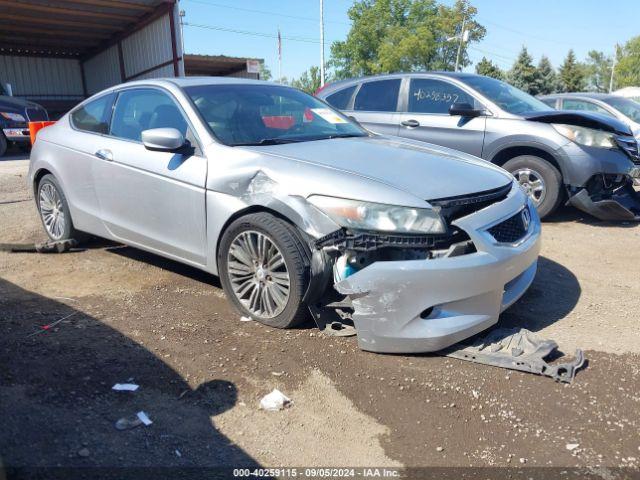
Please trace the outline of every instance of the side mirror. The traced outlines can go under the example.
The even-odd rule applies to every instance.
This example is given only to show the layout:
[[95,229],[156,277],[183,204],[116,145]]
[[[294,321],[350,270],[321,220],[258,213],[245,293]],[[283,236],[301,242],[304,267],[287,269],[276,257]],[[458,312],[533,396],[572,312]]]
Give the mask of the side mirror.
[[171,152],[181,149],[185,144],[185,139],[182,133],[174,128],[157,128],[153,129],[144,130],[141,135],[142,141],[144,145],[148,150],[157,151],[164,151]]
[[484,110],[478,109],[474,109],[472,105],[468,103],[464,102],[454,103],[450,106],[449,110],[449,114],[453,116],[472,117],[476,117],[484,114]]

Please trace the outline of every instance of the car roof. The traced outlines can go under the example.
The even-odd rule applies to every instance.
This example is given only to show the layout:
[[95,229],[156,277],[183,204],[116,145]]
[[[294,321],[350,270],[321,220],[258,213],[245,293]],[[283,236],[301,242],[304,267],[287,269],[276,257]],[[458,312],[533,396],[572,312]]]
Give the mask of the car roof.
[[612,95],[607,93],[591,92],[567,92],[565,93],[560,93],[540,96],[539,98],[589,98],[597,100],[604,100],[618,96]]
[[234,84],[243,85],[261,85],[286,86],[275,83],[260,80],[232,77],[196,76],[191,77],[173,77],[136,80],[116,85],[111,89],[118,89],[126,87],[141,85],[147,86],[154,85],[166,87],[169,86],[177,86],[181,88],[193,86],[210,85],[230,85]]

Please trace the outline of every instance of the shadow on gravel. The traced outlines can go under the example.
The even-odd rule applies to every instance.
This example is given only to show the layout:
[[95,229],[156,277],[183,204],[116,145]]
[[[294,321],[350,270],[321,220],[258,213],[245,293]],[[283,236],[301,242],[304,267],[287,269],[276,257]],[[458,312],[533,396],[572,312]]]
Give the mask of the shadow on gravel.
[[538,272],[531,286],[521,299],[501,315],[498,327],[514,327],[525,328],[534,332],[538,331],[566,317],[575,307],[581,295],[581,286],[576,276],[561,264],[540,255],[538,265]]
[[[0,462],[0,479],[2,464],[8,470],[7,478],[109,478],[213,478],[231,476],[231,468],[259,466],[255,460],[214,428],[211,418],[233,407],[238,399],[234,383],[219,379],[202,384],[194,389],[170,366],[140,344],[92,317],[67,305],[22,289],[4,280],[0,279]],[[154,424],[120,431],[113,426],[118,419],[133,416],[140,411],[146,412]],[[135,392],[118,392],[111,390],[114,383],[138,383],[141,387]],[[46,330],[41,328],[66,317],[63,321]],[[213,467],[227,467],[224,474]]]

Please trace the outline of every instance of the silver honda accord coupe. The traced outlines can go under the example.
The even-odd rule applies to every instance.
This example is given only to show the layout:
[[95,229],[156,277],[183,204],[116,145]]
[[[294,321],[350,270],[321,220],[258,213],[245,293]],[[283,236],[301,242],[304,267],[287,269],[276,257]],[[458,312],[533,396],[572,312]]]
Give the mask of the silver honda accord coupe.
[[499,315],[525,292],[535,276],[540,240],[540,224],[535,208],[509,173],[476,157],[421,142],[373,134],[321,101],[296,89],[264,82],[227,78],[185,78],[137,81],[110,88],[86,100],[53,125],[40,131],[32,151],[29,176],[39,213],[48,236],[54,241],[99,236],[143,249],[218,275],[229,299],[241,314],[277,328],[293,327],[313,315],[318,323],[336,313],[346,322],[353,322],[361,349],[380,352],[422,352],[439,350],[496,324]]

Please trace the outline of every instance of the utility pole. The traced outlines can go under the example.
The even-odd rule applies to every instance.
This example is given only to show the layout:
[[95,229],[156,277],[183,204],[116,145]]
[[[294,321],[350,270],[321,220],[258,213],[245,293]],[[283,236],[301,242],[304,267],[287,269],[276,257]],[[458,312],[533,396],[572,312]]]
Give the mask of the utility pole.
[[278,28],[278,79],[278,83],[282,84],[282,46],[281,35],[279,27]]
[[455,71],[458,71],[459,67],[460,58],[462,45],[464,41],[465,32],[466,14],[463,18],[461,30],[459,37],[459,43],[456,58]]
[[609,89],[609,93],[612,93],[613,87],[614,77],[614,73],[617,60],[618,45],[616,43],[616,45],[614,49],[614,54],[612,64],[610,80]]
[[[185,55],[184,42],[184,18],[186,14],[184,10],[180,9],[179,12],[180,35],[181,43],[181,47],[182,53],[181,51],[183,69],[184,71],[184,59]],[[185,71],[181,72],[182,75],[186,75]]]
[[320,0],[320,78],[321,88],[325,83],[325,69],[324,46],[324,17],[323,0]]

